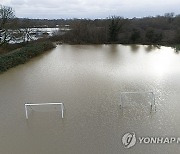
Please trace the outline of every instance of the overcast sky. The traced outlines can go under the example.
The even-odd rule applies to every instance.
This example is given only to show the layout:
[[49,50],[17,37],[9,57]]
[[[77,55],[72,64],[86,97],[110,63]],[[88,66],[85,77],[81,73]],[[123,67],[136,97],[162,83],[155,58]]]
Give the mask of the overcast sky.
[[139,17],[161,15],[168,12],[173,12],[176,14],[180,14],[180,0],[0,0],[0,4],[10,6],[14,9],[17,17],[36,18],[46,18],[50,19],[63,18],[105,18],[114,15],[126,17],[130,18]]

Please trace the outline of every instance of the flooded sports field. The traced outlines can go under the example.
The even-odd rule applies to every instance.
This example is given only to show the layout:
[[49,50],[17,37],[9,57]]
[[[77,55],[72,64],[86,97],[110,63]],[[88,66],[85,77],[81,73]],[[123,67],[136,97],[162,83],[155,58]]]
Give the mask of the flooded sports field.
[[[38,57],[31,60],[25,64],[15,67],[0,75],[0,153],[5,154],[121,154],[167,154],[171,153],[175,154],[179,154],[180,147],[177,143],[167,144],[142,144],[138,143],[129,149],[124,147],[122,140],[123,134],[134,132],[137,138],[141,136],[176,137],[180,137],[180,55],[169,47],[160,47],[136,45],[58,45],[56,48]],[[24,105],[26,103],[48,103],[52,102],[60,102],[64,104],[65,110],[63,119],[60,111],[47,110],[43,112],[37,110],[30,112],[28,119],[26,119]],[[150,105],[144,100],[145,94],[141,93],[132,97],[130,100],[125,96],[124,102],[125,106],[120,108],[122,92],[153,92],[155,97],[156,111],[150,109]],[[151,100],[151,95],[146,98]],[[130,103],[135,101],[136,103]]]

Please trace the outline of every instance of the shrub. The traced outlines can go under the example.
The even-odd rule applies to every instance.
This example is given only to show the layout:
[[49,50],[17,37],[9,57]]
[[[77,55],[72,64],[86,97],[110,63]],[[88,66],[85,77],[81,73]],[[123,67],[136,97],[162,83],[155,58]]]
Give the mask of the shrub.
[[4,55],[0,56],[0,73],[5,71],[11,68],[20,64],[23,64],[30,59],[36,56],[41,54],[42,53],[55,47],[53,43],[48,41],[44,42],[38,42],[31,44],[28,45],[19,49],[17,49]]

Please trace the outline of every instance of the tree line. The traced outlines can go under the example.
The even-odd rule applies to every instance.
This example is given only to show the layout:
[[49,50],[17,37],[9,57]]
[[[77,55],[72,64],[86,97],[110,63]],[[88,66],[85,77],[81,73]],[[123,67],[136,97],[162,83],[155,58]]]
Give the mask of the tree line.
[[50,40],[55,41],[59,41],[67,43],[76,44],[95,44],[110,43],[133,44],[158,44],[163,45],[180,44],[180,15],[176,15],[173,13],[167,13],[163,15],[154,17],[134,18],[130,19],[117,16],[112,16],[105,19],[55,19],[51,20],[45,19],[33,19],[19,18],[15,17],[14,11],[11,7],[5,6],[0,5],[0,46],[7,43],[11,40],[16,39],[20,37],[25,41],[30,41],[31,39],[29,34],[32,27],[55,27],[63,25],[70,25],[70,30],[65,33],[62,33],[61,30],[53,36]]
[[174,13],[167,13],[162,16],[151,17],[139,18],[128,19],[121,17],[113,16],[109,18],[105,19],[98,19],[92,20],[88,19],[74,20],[71,25],[72,30],[58,38],[65,42],[82,44],[81,43],[110,43],[133,44],[158,44],[163,45],[180,44],[180,15],[175,16]]

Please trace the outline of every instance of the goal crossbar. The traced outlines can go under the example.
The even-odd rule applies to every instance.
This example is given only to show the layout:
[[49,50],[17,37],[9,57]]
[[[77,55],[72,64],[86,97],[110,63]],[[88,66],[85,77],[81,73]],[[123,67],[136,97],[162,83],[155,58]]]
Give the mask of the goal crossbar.
[[28,115],[28,111],[27,107],[30,106],[37,106],[50,105],[60,105],[61,107],[61,115],[63,119],[64,117],[64,104],[59,102],[55,103],[26,103],[25,106],[25,111],[26,119],[30,118],[29,117]]

